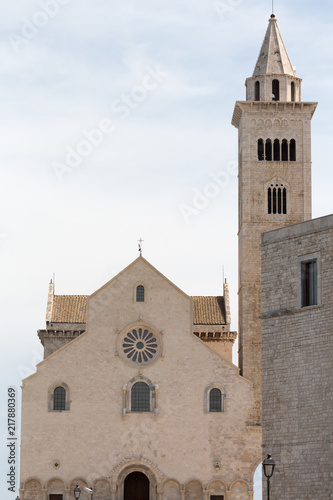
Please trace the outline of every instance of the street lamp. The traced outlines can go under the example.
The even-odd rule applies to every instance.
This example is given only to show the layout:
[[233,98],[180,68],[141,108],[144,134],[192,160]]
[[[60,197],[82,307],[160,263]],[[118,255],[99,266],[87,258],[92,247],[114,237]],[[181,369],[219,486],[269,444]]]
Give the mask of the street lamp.
[[74,496],[75,500],[79,500],[80,496],[81,490],[77,484],[76,487],[74,489]]
[[[75,500],[79,500],[81,492],[81,490],[77,484],[76,487],[74,489],[74,496]],[[91,494],[91,500],[93,500],[93,490],[89,488],[85,487],[84,488],[85,490]]]
[[270,500],[270,480],[273,475],[275,466],[275,461],[272,459],[270,454],[268,454],[267,457],[262,463],[265,477],[267,478],[267,500]]

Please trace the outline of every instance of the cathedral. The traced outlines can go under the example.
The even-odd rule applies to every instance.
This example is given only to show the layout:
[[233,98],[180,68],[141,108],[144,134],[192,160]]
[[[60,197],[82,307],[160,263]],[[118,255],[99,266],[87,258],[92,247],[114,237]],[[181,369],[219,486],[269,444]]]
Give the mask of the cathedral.
[[311,219],[311,121],[317,103],[301,102],[301,81],[290,61],[274,16],[272,14],[252,77],[246,79],[246,100],[236,102],[232,123],[239,131],[239,368],[232,363],[232,348],[237,334],[231,330],[228,284],[224,282],[221,296],[189,296],[172,283],[140,255],[137,259],[92,295],[56,295],[53,283],[49,285],[45,329],[37,331],[44,349],[44,359],[37,367],[37,372],[24,380],[22,386],[21,470],[20,500],[71,500],[78,489],[83,500],[253,500],[253,475],[262,458],[261,404],[261,233]]

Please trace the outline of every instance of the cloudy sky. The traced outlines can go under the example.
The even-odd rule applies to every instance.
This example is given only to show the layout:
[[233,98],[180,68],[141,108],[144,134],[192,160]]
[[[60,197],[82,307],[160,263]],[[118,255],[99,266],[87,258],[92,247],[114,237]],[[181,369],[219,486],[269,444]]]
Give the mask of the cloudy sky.
[[[1,257],[1,415],[0,484],[6,489],[6,395],[8,385],[19,388],[21,379],[33,372],[43,353],[35,331],[44,326],[48,283],[55,272],[56,294],[91,294],[138,256],[137,239],[143,238],[143,256],[189,295],[221,295],[223,271],[230,284],[232,304],[233,328],[237,330],[237,131],[230,124],[235,100],[245,100],[244,80],[252,74],[271,12],[271,0],[142,0],[138,2],[131,0],[17,0],[3,5],[0,21],[1,179],[0,253]],[[303,101],[320,101],[313,121],[313,217],[332,213],[331,139],[333,34],[331,1],[275,0],[275,13],[290,58],[303,82]],[[11,500],[16,496],[8,493],[2,500]],[[216,176],[224,181],[217,189]]]

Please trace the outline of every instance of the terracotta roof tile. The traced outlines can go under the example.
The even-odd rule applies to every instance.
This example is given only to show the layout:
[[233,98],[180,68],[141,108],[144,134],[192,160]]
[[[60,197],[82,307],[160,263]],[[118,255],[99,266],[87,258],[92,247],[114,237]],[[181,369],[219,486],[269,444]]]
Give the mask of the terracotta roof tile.
[[[86,307],[88,296],[84,295],[54,295],[51,318],[51,323],[86,323]],[[224,301],[223,297],[209,296],[193,296],[194,312],[194,325],[225,325],[224,305]]]
[[194,307],[194,317],[193,321],[194,325],[224,325],[226,324],[224,312],[224,300],[222,296],[192,296]]
[[55,295],[53,298],[53,302],[51,318],[51,322],[58,323],[86,323],[86,308],[87,300],[88,296],[84,295]]

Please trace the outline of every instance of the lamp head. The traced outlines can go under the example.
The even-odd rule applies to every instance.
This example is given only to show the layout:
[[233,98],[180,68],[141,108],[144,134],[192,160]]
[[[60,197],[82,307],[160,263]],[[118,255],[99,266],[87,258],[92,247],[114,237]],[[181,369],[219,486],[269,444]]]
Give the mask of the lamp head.
[[80,496],[81,490],[79,487],[79,485],[75,485],[77,486],[74,489],[74,496],[75,500],[79,500]]
[[269,479],[273,476],[275,465],[275,461],[272,459],[270,454],[268,454],[267,457],[262,463],[265,477],[268,479]]

